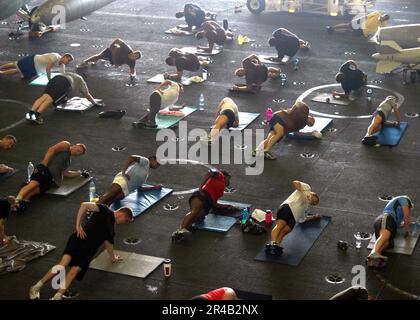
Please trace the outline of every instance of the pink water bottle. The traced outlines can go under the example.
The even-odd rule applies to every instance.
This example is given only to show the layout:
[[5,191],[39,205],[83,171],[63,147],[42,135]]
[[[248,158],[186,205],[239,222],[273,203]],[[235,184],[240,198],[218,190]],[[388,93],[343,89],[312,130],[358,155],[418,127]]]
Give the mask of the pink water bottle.
[[271,210],[266,210],[266,213],[265,218],[266,224],[271,225],[272,223],[272,214]]
[[272,108],[267,108],[266,115],[268,124],[270,122],[273,115],[273,113]]

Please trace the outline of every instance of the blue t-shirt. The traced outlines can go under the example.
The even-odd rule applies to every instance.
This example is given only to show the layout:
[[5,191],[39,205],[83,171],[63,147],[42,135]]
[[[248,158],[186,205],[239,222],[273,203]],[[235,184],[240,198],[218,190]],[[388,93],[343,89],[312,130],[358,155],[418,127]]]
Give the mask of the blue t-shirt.
[[390,215],[394,218],[397,223],[398,227],[402,222],[404,217],[402,206],[408,206],[409,204],[408,198],[404,196],[400,196],[392,199],[386,206],[383,211],[384,216],[385,215]]

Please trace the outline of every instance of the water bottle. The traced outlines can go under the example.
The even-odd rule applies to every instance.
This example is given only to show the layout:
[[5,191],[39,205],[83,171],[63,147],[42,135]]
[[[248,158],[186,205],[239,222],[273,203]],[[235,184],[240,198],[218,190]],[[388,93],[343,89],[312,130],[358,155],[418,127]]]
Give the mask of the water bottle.
[[280,75],[281,81],[281,86],[285,86],[287,79],[287,75],[285,73],[281,73]]
[[[207,70],[203,68],[202,71],[202,78],[203,80],[207,80],[207,76],[208,74]],[[204,99],[203,100],[204,102]]]
[[297,57],[293,62],[293,70],[296,71],[299,69],[298,63],[299,65],[299,60]]
[[29,182],[32,175],[34,171],[34,166],[32,162],[29,162],[27,170],[28,178],[27,182],[28,181]]
[[91,203],[96,196],[96,187],[94,182],[93,179],[90,181],[89,188],[89,200]]
[[367,100],[370,104],[371,101],[372,103],[373,93],[372,89],[368,88],[370,89],[367,89]]
[[248,221],[249,217],[249,210],[248,208],[244,208],[243,211],[241,223],[244,224]]
[[202,111],[204,110],[205,105],[205,101],[203,93],[200,94],[199,103],[199,110]]
[[266,115],[267,119],[267,123],[271,123],[270,122],[273,115],[273,113],[272,108],[267,108]]
[[164,262],[164,275],[167,279],[168,278],[171,276],[171,260],[169,259],[165,259]]
[[271,225],[272,223],[272,214],[271,210],[266,210],[265,220],[267,225]]

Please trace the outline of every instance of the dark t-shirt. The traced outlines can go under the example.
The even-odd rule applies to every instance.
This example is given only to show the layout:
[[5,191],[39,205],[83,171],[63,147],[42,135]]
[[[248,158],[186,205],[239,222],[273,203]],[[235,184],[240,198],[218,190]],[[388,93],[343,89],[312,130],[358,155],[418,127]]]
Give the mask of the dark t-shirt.
[[105,205],[98,204],[99,212],[94,212],[87,217],[86,222],[83,228],[87,236],[83,241],[87,241],[90,247],[96,251],[105,241],[107,241],[113,244],[114,243],[115,229],[115,221],[114,212]]
[[3,198],[0,198],[0,219],[8,219],[11,210],[11,206],[8,200]]
[[343,73],[344,75],[344,80],[341,84],[342,87],[345,93],[348,94],[353,90],[356,90],[360,88],[364,83],[364,74],[361,70],[357,69],[355,70],[351,70],[350,67],[353,64],[350,62],[346,62],[341,66],[339,71]]
[[169,52],[169,56],[175,58],[175,64],[177,71],[187,70],[188,71],[198,71],[200,68],[200,63],[198,58],[195,54],[187,53],[182,52],[176,49],[174,49]]
[[247,69],[247,72],[245,76],[246,82],[248,84],[255,84],[259,85],[266,81],[268,77],[268,68],[264,65],[258,65],[251,69]]
[[288,109],[284,109],[278,112],[275,113],[279,115],[280,115],[285,122],[287,127],[288,132],[297,132],[305,127],[307,124],[308,117],[309,113],[309,108],[306,106],[302,105],[300,106],[293,106],[292,108]]
[[185,19],[186,23],[190,26],[196,26],[197,28],[200,27],[205,20],[205,12],[201,7],[194,3],[186,3],[184,7],[184,11]]
[[111,52],[112,60],[113,64],[118,66],[123,65],[127,65],[131,68],[134,68],[136,64],[136,61],[128,58],[128,54],[133,53],[133,51],[130,46],[124,43],[118,43],[117,46],[113,45],[109,48]]
[[300,47],[299,38],[292,34],[284,31],[284,30],[280,28],[273,32],[272,36],[276,39],[275,47],[279,58],[283,58],[286,55],[290,57],[292,57],[296,54]]

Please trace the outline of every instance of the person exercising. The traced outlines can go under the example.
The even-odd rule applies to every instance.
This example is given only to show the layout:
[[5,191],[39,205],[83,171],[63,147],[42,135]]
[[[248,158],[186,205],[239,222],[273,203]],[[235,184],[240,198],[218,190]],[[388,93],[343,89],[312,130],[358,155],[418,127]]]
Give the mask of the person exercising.
[[335,78],[337,83],[340,83],[342,88],[344,92],[342,93],[333,90],[333,96],[341,98],[349,98],[351,91],[355,91],[360,89],[363,86],[367,84],[367,75],[359,69],[356,63],[352,60],[349,60],[343,64],[340,68],[338,73],[337,73]]
[[245,77],[246,83],[245,85],[234,85],[231,89],[231,91],[237,91],[242,92],[255,93],[260,90],[262,85],[268,78],[275,79],[279,77],[282,70],[278,68],[268,67],[261,63],[261,62],[257,55],[253,54],[244,59],[242,62],[242,68],[240,68],[235,71],[235,75],[239,77]]
[[307,215],[307,211],[310,205],[314,206],[319,203],[319,197],[316,193],[311,191],[311,187],[307,184],[296,180],[292,182],[295,190],[280,206],[277,212],[276,224],[271,233],[271,242],[266,244],[265,253],[273,255],[280,255],[283,253],[283,249],[280,245],[286,235],[290,233],[297,223],[301,223],[313,220],[318,220],[322,217],[318,215]]
[[161,190],[163,186],[159,185],[150,187],[143,187],[143,185],[148,179],[150,169],[155,169],[159,168],[160,164],[155,156],[152,156],[147,158],[136,155],[131,155],[127,160],[121,172],[120,172],[115,176],[111,186],[105,194],[100,197],[97,203],[100,204],[104,204],[109,206],[114,203],[123,199],[136,190],[140,191]]
[[[6,150],[10,150],[11,149],[16,145],[17,141],[16,137],[12,135],[9,134],[0,139],[0,149]],[[15,170],[13,168],[1,163],[0,164],[0,178],[4,175],[6,175],[11,173]]]
[[[270,47],[275,47],[277,53],[277,57],[269,57],[266,59],[278,63],[288,63],[292,57],[295,56],[299,49],[309,49],[310,47],[308,41],[303,40],[288,30],[284,28],[279,28],[272,33],[272,37],[268,39],[268,43]],[[283,61],[284,57],[285,58],[284,62]]]
[[85,145],[80,143],[72,145],[67,141],[62,141],[50,147],[49,147],[42,161],[36,167],[30,178],[30,182],[21,189],[16,197],[16,210],[22,212],[26,210],[29,204],[29,200],[36,195],[43,194],[51,188],[61,186],[64,177],[68,177],[70,178],[89,175],[85,172],[81,171],[72,171],[67,169],[70,167],[72,157],[85,155],[87,150]]
[[[29,294],[30,300],[40,299],[40,292],[42,287],[46,284],[59,272],[66,271],[66,267],[70,267],[69,271],[65,273],[65,282],[59,284],[64,286],[57,290],[57,291],[51,300],[61,300],[63,295],[70,287],[74,279],[81,281],[89,268],[89,266],[95,255],[103,244],[107,252],[112,263],[122,262],[122,258],[114,252],[115,225],[133,221],[133,215],[131,209],[126,207],[113,211],[105,205],[88,202],[82,202],[78,211],[76,225],[76,230],[69,238],[62,257],[56,266],[48,271],[36,284],[30,287]],[[57,272],[57,266],[61,267]]]
[[221,130],[225,129],[234,128],[238,127],[239,123],[239,112],[237,104],[230,98],[223,98],[219,105],[216,112],[216,118],[213,127],[210,132],[208,136],[208,140],[211,141],[215,140],[219,135]]
[[198,46],[197,51],[198,53],[202,52],[211,54],[215,45],[222,46],[228,41],[233,40],[233,34],[230,30],[226,30],[215,21],[207,21],[202,24],[203,30],[196,34],[196,38],[199,40],[205,37],[208,41],[208,47]]
[[195,54],[183,52],[182,50],[176,48],[172,48],[168,54],[168,56],[165,61],[167,65],[176,67],[177,73],[173,74],[169,73],[164,73],[164,78],[175,81],[181,81],[184,70],[195,72],[201,69],[199,67],[207,67],[209,63],[207,60],[201,58]]
[[[401,120],[401,116],[398,105],[398,98],[395,96],[388,96],[378,107],[374,113],[371,123],[367,130],[365,137],[362,139],[362,143],[366,145],[374,145],[379,137],[372,135],[381,130],[386,126],[392,126],[399,127]],[[396,121],[387,121],[391,115],[393,111],[395,116]]]
[[275,160],[276,158],[271,152],[272,147],[284,137],[289,132],[298,132],[306,126],[313,126],[315,123],[315,118],[309,115],[309,108],[303,101],[297,101],[290,109],[283,109],[274,113],[272,118],[270,121],[270,129],[267,138],[260,143],[256,150],[254,150],[252,155],[255,156],[264,151],[264,158],[270,160]]

